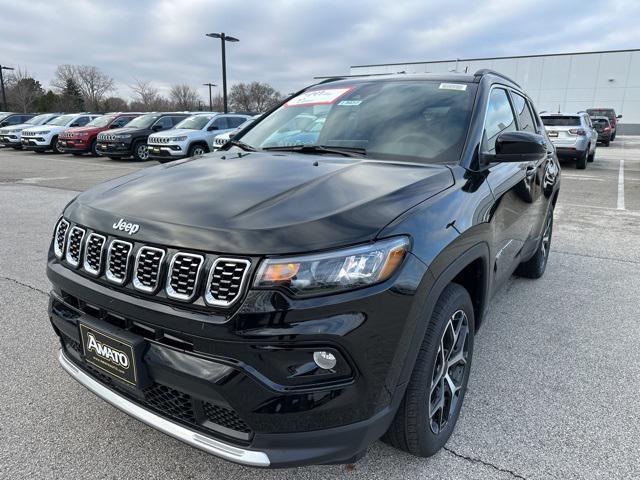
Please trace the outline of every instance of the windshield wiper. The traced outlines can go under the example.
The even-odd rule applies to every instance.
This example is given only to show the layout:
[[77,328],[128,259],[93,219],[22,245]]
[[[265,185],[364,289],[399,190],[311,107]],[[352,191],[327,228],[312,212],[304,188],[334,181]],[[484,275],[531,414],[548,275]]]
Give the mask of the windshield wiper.
[[240,148],[245,151],[255,152],[258,150],[257,149],[250,145],[246,143],[239,140],[233,139],[231,139],[227,141],[225,145],[231,145],[236,146]]
[[352,147],[329,146],[315,145],[295,145],[293,146],[287,146],[269,147],[263,148],[263,150],[270,151],[288,151],[307,154],[337,154],[349,157],[357,157],[366,156],[366,151],[364,148]]

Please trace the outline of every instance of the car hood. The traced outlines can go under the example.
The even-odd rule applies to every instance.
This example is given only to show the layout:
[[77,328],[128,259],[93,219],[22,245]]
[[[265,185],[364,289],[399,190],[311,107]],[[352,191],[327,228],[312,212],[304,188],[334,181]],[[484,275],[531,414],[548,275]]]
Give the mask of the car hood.
[[7,126],[0,128],[0,133],[4,133],[9,131],[26,129],[27,128],[35,127],[34,125],[30,124],[19,124],[15,125]]
[[150,131],[150,129],[144,128],[130,127],[126,127],[125,125],[125,127],[113,129],[109,129],[108,132],[110,134],[125,134],[129,133],[131,134]]
[[173,128],[171,129],[165,130],[155,133],[151,134],[150,137],[159,138],[170,138],[176,136],[184,135],[188,135],[201,131],[198,129],[177,129]]
[[453,175],[447,167],[442,166],[299,154],[268,152],[242,153],[220,152],[142,170],[97,186],[83,193],[66,208],[65,215],[73,221],[106,233],[115,234],[113,227],[120,219],[140,225],[138,231],[130,239],[195,250],[242,254],[282,254],[318,250],[373,240],[383,227],[414,205],[453,185]]

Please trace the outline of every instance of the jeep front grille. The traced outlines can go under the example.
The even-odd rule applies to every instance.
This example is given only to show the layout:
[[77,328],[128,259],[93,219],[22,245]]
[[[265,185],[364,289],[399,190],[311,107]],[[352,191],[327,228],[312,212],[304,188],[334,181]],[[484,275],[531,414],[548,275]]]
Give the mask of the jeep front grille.
[[55,230],[54,241],[54,253],[59,260],[63,257],[65,249],[64,248],[65,246],[66,236],[69,226],[69,222],[62,218],[61,218],[58,223]]
[[199,273],[205,259],[200,255],[190,254],[181,252],[174,255],[169,268],[166,290],[169,297],[181,300],[191,300],[195,294]]
[[148,139],[148,143],[153,144],[166,144],[170,142],[170,138],[168,137],[149,137]]
[[113,283],[120,285],[123,285],[127,279],[129,260],[133,247],[131,243],[119,240],[113,240],[110,245],[108,250],[106,275],[107,279]]
[[106,242],[106,237],[103,236],[94,232],[88,236],[85,248],[85,254],[83,267],[85,271],[95,276],[99,276],[102,266],[102,258],[104,249]]
[[150,293],[155,292],[159,282],[163,261],[165,254],[164,250],[153,247],[144,246],[139,249],[136,258],[134,269],[133,285],[138,290]]
[[102,134],[98,136],[98,141],[112,141],[116,140],[116,135]]
[[250,264],[248,260],[224,258],[217,258],[213,264],[210,270],[205,293],[205,301],[211,305],[228,307],[235,302],[239,298],[243,288]]
[[85,230],[75,225],[70,231],[66,251],[66,260],[71,266],[76,267],[80,264],[80,260],[82,247],[82,242],[85,234]]

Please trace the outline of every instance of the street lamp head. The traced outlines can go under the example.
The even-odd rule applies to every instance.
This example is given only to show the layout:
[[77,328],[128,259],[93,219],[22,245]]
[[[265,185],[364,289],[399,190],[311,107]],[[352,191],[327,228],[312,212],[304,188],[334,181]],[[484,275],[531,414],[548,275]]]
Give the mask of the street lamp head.
[[225,41],[234,42],[238,42],[239,40],[240,39],[230,36],[228,36],[223,33],[207,33],[206,36],[213,38],[220,38],[221,40],[223,37]]
[[221,38],[221,34],[217,33],[209,33],[204,35],[206,35],[206,36],[214,38]]
[[225,40],[231,42],[239,42],[239,39],[234,37],[229,36],[225,36]]
[[0,68],[3,70],[8,70],[12,71],[15,70],[15,69],[11,67],[1,66]]

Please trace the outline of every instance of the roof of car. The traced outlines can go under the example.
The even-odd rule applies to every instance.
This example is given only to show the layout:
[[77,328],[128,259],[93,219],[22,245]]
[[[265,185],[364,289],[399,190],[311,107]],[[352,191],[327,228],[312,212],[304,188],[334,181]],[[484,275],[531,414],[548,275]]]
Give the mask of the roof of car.
[[585,112],[565,113],[559,112],[545,112],[540,114],[540,116],[544,116],[565,117],[576,117],[582,115],[580,114],[585,114]]

